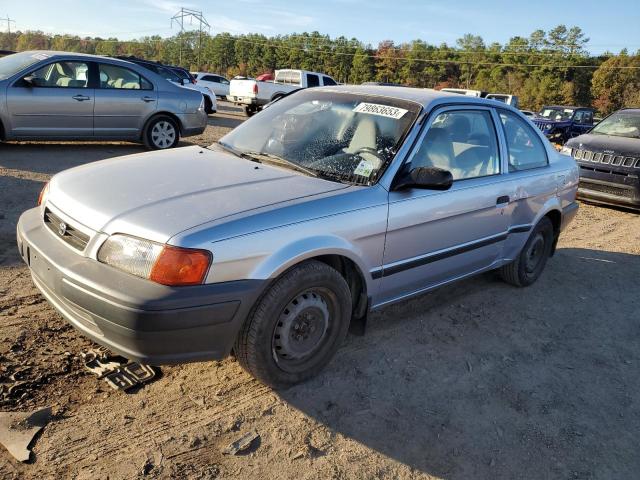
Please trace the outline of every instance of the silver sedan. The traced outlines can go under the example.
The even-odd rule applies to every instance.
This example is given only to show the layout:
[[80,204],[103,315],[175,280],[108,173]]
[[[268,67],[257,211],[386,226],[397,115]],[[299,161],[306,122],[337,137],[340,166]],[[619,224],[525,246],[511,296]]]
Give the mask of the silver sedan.
[[[313,376],[330,360],[353,322],[364,323],[367,313],[481,272],[497,270],[505,281],[522,288],[536,282],[553,253],[560,233],[577,213],[578,168],[572,157],[558,153],[525,116],[504,103],[421,89],[375,86],[338,86],[305,89],[279,100],[207,149],[192,147],[161,153],[153,152],[87,165],[56,174],[42,193],[39,206],[24,213],[17,226],[18,247],[39,289],[78,330],[126,357],[155,365],[222,358],[233,350],[241,366],[269,385],[289,385]],[[517,289],[504,292],[517,297]]]
[[130,62],[98,56],[48,51],[30,51],[10,55],[0,60],[0,140],[125,140],[142,142],[150,149],[164,149],[176,146],[181,136],[197,135],[205,130],[207,119],[202,94],[173,84],[154,73]]

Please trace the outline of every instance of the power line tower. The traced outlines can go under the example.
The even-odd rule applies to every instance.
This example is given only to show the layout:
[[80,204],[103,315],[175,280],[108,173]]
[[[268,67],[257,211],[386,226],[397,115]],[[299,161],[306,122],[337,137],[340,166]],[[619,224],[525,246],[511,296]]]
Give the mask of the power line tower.
[[15,24],[15,20],[10,19],[8,16],[5,18],[0,18],[0,22],[5,22],[7,26],[7,33],[11,34],[11,23]]
[[192,25],[194,21],[198,23],[199,40],[198,51],[198,67],[200,63],[202,44],[202,40],[203,28],[206,28],[208,33],[211,27],[203,15],[201,11],[198,11],[187,8],[181,8],[180,12],[176,13],[171,19],[171,26],[173,27],[174,22],[180,27],[180,40],[179,61],[182,65],[183,36],[185,20],[189,20]]

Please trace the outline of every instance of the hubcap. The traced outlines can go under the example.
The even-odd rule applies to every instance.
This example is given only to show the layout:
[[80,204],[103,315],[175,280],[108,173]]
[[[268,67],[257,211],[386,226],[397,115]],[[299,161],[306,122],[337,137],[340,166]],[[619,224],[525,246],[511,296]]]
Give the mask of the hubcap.
[[526,253],[526,265],[525,265],[527,273],[533,273],[539,265],[544,256],[545,246],[544,236],[540,233],[538,233],[531,243]]
[[313,354],[321,345],[328,331],[330,318],[329,309],[326,302],[320,293],[315,291],[308,291],[297,296],[285,307],[278,320],[273,337],[273,347],[276,360],[300,360]]
[[170,122],[166,121],[161,121],[156,123],[152,129],[151,135],[154,145],[159,148],[162,149],[170,147],[174,143],[176,136],[176,132],[174,126]]

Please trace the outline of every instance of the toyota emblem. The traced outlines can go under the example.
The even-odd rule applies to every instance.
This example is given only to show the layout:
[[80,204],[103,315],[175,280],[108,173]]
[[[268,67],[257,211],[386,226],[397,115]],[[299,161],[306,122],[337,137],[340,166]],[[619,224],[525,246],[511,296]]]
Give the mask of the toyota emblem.
[[64,222],[60,222],[58,226],[58,233],[60,236],[64,236],[67,232],[67,226]]

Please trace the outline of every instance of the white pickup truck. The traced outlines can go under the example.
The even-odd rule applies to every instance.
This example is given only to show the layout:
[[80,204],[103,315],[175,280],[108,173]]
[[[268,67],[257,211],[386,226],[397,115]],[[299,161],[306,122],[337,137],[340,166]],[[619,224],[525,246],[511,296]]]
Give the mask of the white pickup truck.
[[260,81],[253,79],[233,79],[230,83],[230,90],[227,99],[237,105],[243,106],[245,113],[250,116],[257,112],[265,105],[296,90],[313,87],[338,84],[330,76],[320,73],[301,70],[284,69],[275,71],[275,79],[271,81]]

